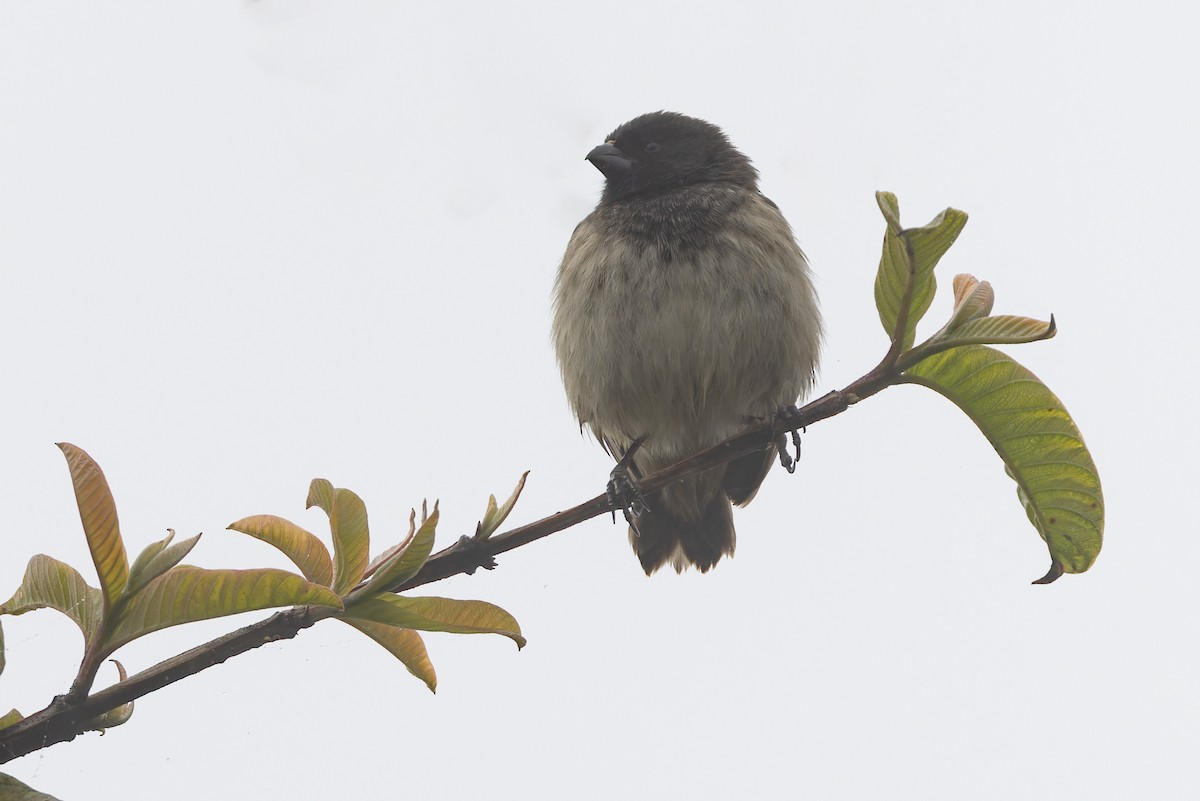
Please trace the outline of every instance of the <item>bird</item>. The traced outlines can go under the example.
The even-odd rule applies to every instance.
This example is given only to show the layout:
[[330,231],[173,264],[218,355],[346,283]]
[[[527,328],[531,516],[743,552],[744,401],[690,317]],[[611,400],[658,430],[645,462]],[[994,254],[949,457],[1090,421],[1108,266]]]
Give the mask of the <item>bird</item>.
[[[759,191],[757,170],[717,125],[679,113],[662,111],[643,114],[619,126],[585,156],[606,181],[597,206],[575,227],[555,277],[551,334],[568,402],[578,420],[635,480],[701,451],[794,404],[812,388],[823,335],[818,300],[808,262],[780,208]],[[691,566],[705,573],[736,548],[732,506],[751,502],[775,460],[774,449],[754,452],[671,484],[638,500],[630,516],[629,540],[647,576],[668,564],[679,574]]]

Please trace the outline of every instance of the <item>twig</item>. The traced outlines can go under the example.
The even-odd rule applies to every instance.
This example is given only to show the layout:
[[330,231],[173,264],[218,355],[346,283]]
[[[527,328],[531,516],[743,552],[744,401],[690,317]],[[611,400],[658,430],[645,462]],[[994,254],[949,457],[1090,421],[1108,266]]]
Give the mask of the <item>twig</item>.
[[[89,722],[110,710],[267,643],[290,638],[315,623],[337,613],[328,607],[298,607],[281,612],[159,663],[119,683],[79,700],[59,695],[49,706],[0,731],[0,764],[59,742],[69,741],[89,729]],[[899,380],[894,355],[890,354],[878,367],[840,391],[834,391],[777,420],[760,423],[727,440],[638,481],[640,490],[648,494],[679,480],[753,452],[773,447],[775,433],[781,430],[796,430],[836,415]],[[481,557],[493,557],[614,510],[615,504],[604,493],[571,508],[465,547],[458,543],[431,556],[418,574],[394,590],[402,592],[459,574],[472,572],[480,565]]]

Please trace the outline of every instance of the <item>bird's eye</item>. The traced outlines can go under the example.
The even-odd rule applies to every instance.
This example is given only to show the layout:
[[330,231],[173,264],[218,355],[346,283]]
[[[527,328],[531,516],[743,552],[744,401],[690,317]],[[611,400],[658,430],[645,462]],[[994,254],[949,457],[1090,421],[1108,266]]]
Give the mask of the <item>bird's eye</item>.
[[646,144],[644,148],[645,152],[649,154],[654,154],[660,151],[660,145],[656,142],[651,142]]

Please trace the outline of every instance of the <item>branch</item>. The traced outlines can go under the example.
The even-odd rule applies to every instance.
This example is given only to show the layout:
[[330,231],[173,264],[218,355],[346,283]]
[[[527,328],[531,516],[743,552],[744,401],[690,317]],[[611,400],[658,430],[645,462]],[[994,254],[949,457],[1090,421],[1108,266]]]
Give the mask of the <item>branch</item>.
[[[49,706],[0,731],[0,764],[53,744],[72,740],[78,735],[94,728],[93,720],[108,711],[265,644],[294,637],[298,632],[336,613],[335,609],[320,607],[298,607],[281,612],[154,665],[128,679],[78,701],[58,695]],[[761,422],[719,444],[642,479],[638,485],[646,493],[750,453],[770,448],[780,430],[796,430],[844,412],[852,405],[898,381],[899,374],[887,359],[878,367],[840,391],[834,391],[774,421]],[[466,546],[461,541],[431,556],[418,574],[393,590],[399,593],[462,573],[470,573],[492,558],[618,508],[604,493],[564,511]]]

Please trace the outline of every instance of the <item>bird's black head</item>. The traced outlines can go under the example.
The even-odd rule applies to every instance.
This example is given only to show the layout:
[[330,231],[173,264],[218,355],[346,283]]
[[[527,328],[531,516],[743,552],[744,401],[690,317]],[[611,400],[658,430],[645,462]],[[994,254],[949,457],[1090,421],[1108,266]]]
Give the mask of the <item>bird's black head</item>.
[[757,173],[746,156],[736,149],[718,127],[702,120],[671,112],[660,111],[640,116],[620,126],[608,136],[605,143],[593,149],[586,158],[604,174],[606,183],[601,202],[610,202],[637,196],[649,196],[696,184],[725,182],[757,189]]

